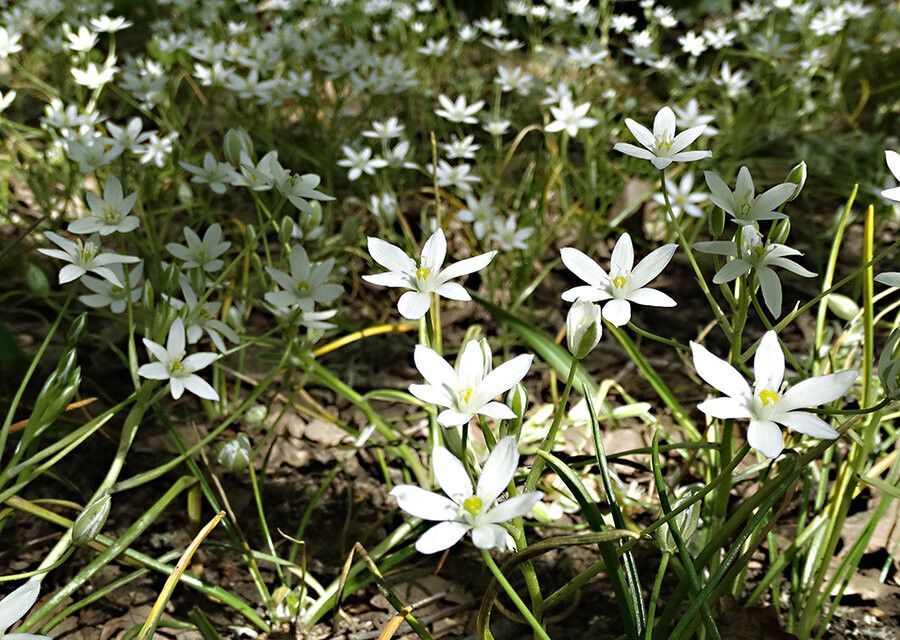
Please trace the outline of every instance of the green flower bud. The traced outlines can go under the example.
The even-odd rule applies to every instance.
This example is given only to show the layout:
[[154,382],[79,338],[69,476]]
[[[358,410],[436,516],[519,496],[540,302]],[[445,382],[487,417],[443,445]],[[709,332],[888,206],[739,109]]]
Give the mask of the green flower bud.
[[308,233],[321,224],[323,219],[323,213],[321,205],[318,201],[310,201],[310,212],[301,219],[301,225],[305,233]]
[[601,306],[588,302],[579,300],[572,305],[567,316],[567,343],[569,350],[577,360],[581,360],[596,347],[602,335],[601,314]]
[[850,298],[844,295],[832,293],[828,295],[826,299],[828,308],[838,317],[843,320],[849,321],[857,315],[860,309],[858,304]]
[[86,325],[88,316],[86,312],[82,312],[71,324],[68,331],[68,341],[71,345],[77,342]]
[[251,461],[252,451],[252,447],[249,439],[245,434],[241,433],[229,441],[223,442],[220,446],[217,453],[216,459],[219,465],[229,471],[242,471],[248,467]]
[[260,404],[256,404],[247,410],[244,415],[244,423],[249,426],[255,427],[261,425],[267,416],[267,406]]
[[293,234],[296,223],[289,217],[285,216],[281,222],[279,230],[279,237],[281,242],[286,245],[290,244],[293,237]]
[[714,206],[707,219],[708,229],[711,236],[717,238],[723,234],[725,225],[725,212],[717,206]]
[[520,383],[518,383],[510,389],[507,395],[506,403],[516,415],[518,420],[522,420],[527,407],[527,393],[524,386]]
[[792,168],[787,178],[786,182],[795,184],[796,186],[794,193],[788,198],[788,202],[792,201],[798,197],[805,185],[807,178],[807,166],[804,160],[799,163],[799,164]]
[[242,163],[242,155],[247,157],[250,161],[254,161],[254,147],[252,139],[243,128],[229,129],[224,138],[224,154],[228,162],[235,167],[240,167]]
[[86,506],[76,519],[73,525],[72,541],[74,545],[81,546],[88,544],[99,534],[106,522],[111,508],[111,497],[109,493],[105,492]]
[[[689,545],[699,526],[700,506],[701,501],[697,501],[685,510],[675,516],[674,521],[684,541],[685,545]],[[676,547],[669,525],[664,525],[657,531],[657,543],[664,552],[675,553]],[[673,509],[678,507],[690,498],[699,488],[693,487],[676,490],[676,495],[680,494],[680,498],[673,504]]]
[[25,273],[25,280],[28,287],[33,293],[41,297],[47,296],[50,291],[50,286],[49,281],[46,275],[40,267],[33,263],[28,263]]

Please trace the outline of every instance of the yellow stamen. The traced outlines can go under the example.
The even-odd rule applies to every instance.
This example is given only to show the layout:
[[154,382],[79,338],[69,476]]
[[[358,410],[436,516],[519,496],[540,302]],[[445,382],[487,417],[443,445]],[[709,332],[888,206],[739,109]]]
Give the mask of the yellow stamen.
[[424,266],[420,266],[416,271],[416,276],[418,280],[425,280],[429,276],[430,272],[430,268]]
[[473,390],[470,386],[461,391],[459,395],[461,399],[464,403],[468,403],[471,399],[473,394]]
[[612,281],[614,288],[621,289],[625,287],[628,281],[628,279],[624,276],[617,276]]
[[463,505],[463,509],[473,517],[478,516],[481,512],[483,504],[482,500],[476,496],[471,496],[464,501]]
[[759,393],[759,397],[762,402],[763,406],[768,406],[777,402],[780,397],[778,393],[770,389],[765,389]]

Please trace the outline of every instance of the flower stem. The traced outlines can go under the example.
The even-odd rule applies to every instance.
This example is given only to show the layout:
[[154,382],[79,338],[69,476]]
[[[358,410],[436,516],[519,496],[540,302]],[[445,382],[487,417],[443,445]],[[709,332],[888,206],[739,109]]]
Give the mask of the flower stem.
[[487,550],[482,550],[482,557],[486,566],[490,569],[495,578],[516,606],[519,611],[532,627],[536,636],[542,640],[551,640],[550,637],[537,620],[515,591],[493,559]]
[[[578,365],[578,360],[573,357],[570,367],[563,392],[561,397],[551,426],[545,438],[541,444],[539,450],[549,452],[556,440],[562,417],[566,407],[574,380]],[[534,490],[545,464],[544,459],[538,456],[535,460],[531,470],[527,478],[524,491],[529,492]]]
[[668,565],[671,555],[669,552],[664,552],[657,573],[652,589],[648,606],[647,626],[645,631],[644,640],[651,640],[653,633],[653,624],[658,600],[662,584]]

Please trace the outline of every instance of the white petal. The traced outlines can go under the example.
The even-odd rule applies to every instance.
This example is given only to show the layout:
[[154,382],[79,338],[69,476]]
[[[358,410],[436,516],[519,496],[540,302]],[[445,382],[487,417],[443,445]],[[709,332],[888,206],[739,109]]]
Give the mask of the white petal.
[[773,270],[767,267],[757,267],[757,274],[765,303],[767,307],[776,319],[781,315],[782,301],[782,287],[777,275]]
[[432,269],[440,269],[445,259],[447,246],[446,238],[442,229],[438,229],[426,242],[422,249],[422,262]]
[[420,553],[427,554],[431,554],[446,550],[456,544],[470,528],[469,524],[451,521],[446,522],[442,522],[428,529],[417,541],[415,546]]
[[668,106],[664,106],[655,116],[653,127],[653,134],[655,138],[668,134],[664,136],[671,138],[674,133],[676,125],[676,120],[674,112]]
[[663,292],[653,289],[645,287],[632,292],[627,296],[630,302],[647,306],[662,307],[673,307],[677,305],[676,301]]
[[604,269],[588,256],[579,250],[571,247],[561,248],[560,254],[563,264],[574,274],[585,282],[595,287],[604,287],[609,280],[609,276]]
[[626,126],[638,142],[649,149],[653,148],[655,145],[655,140],[652,132],[644,126],[630,118],[626,118],[625,121]]
[[457,504],[446,496],[431,492],[414,485],[398,485],[390,493],[397,501],[400,508],[411,515],[421,519],[435,521],[452,519],[456,517],[459,508]]
[[543,493],[539,491],[535,491],[517,496],[511,498],[496,506],[485,514],[484,520],[493,523],[499,523],[506,522],[514,518],[523,516],[536,504],[542,499]]
[[432,467],[438,484],[445,494],[459,504],[473,495],[473,489],[471,481],[461,461],[447,449],[437,445],[432,452]]
[[741,398],[750,395],[750,386],[744,378],[733,366],[709,352],[706,348],[692,341],[690,344],[692,352],[694,367],[699,376],[711,386],[733,398]]
[[618,151],[627,155],[641,159],[647,160],[651,160],[657,157],[652,152],[646,149],[643,149],[632,144],[619,142],[614,145],[614,150]]
[[468,423],[472,418],[474,414],[468,413],[464,413],[451,409],[446,409],[439,414],[437,419],[438,423],[445,427],[457,427]]
[[799,383],[786,390],[778,404],[779,409],[787,412],[795,409],[810,408],[829,403],[843,396],[850,388],[858,376],[856,371],[849,370],[827,375],[810,378]]
[[799,411],[792,411],[779,415],[775,419],[780,423],[800,433],[823,439],[834,439],[838,437],[839,433],[823,420],[819,417],[810,413]]
[[165,365],[159,362],[155,362],[140,366],[138,370],[138,375],[147,379],[160,380],[165,380],[169,378],[169,373]]
[[670,261],[677,247],[675,244],[668,244],[658,248],[649,254],[634,267],[632,274],[632,280],[633,286],[639,288],[644,286],[658,276]]
[[672,141],[670,149],[670,153],[674,155],[678,153],[691,144],[702,135],[706,127],[705,125],[698,125],[679,133]]
[[402,295],[398,301],[398,309],[400,313],[404,318],[412,320],[418,320],[425,316],[430,307],[430,294],[413,291],[408,291]]
[[631,316],[631,309],[630,304],[627,300],[615,299],[608,302],[603,306],[602,313],[602,317],[610,322],[614,326],[619,327],[629,323]]
[[751,265],[743,259],[735,259],[728,262],[714,275],[713,282],[716,284],[721,284],[729,282],[747,273],[751,270]]
[[580,300],[590,302],[596,302],[610,299],[611,295],[606,290],[588,285],[575,287],[564,292],[561,295],[562,300],[569,302],[574,302]]
[[486,404],[478,410],[478,414],[495,419],[502,420],[510,420],[516,418],[516,414],[505,404],[494,401]]
[[181,378],[182,383],[187,390],[201,398],[214,401],[219,401],[219,395],[211,385],[197,375],[191,374]]
[[385,272],[385,273],[366,275],[361,278],[365,281],[375,285],[388,287],[409,288],[410,286],[409,277],[403,274],[394,272]]
[[451,279],[479,271],[488,265],[496,254],[496,250],[487,253],[465,259],[448,266],[447,268],[441,271],[438,278],[441,283]]
[[783,436],[781,430],[775,422],[763,420],[751,420],[748,430],[748,441],[752,448],[758,451],[769,458],[776,458],[783,451]]
[[373,237],[368,237],[368,250],[373,259],[379,264],[390,271],[399,272],[416,270],[416,262],[400,248],[383,240]]
[[629,233],[623,233],[617,241],[613,249],[610,259],[610,270],[614,272],[616,271],[631,272],[634,265],[634,254],[632,242]]
[[768,331],[761,340],[754,357],[754,374],[755,388],[760,389],[767,388],[776,391],[780,389],[784,377],[785,361],[777,335],[774,331]]
[[[41,584],[39,580],[31,580],[18,587],[0,601],[0,634],[1,634],[24,616],[32,607],[38,599]],[[9,637],[5,636],[0,635],[0,637]]]
[[900,272],[884,272],[874,277],[875,281],[887,286],[896,287],[900,287]]
[[742,419],[749,418],[750,414],[746,406],[746,402],[741,399],[729,397],[722,397],[704,401],[698,405],[698,409],[704,413],[714,418],[721,419]]
[[167,339],[166,349],[170,356],[176,356],[183,353],[185,349],[185,331],[182,319],[180,317],[175,319],[170,328]]
[[476,494],[483,502],[484,508],[489,508],[501,493],[506,490],[515,473],[519,459],[518,444],[515,436],[506,436],[499,441],[491,452],[483,468],[481,475],[478,480]]
[[434,350],[424,345],[416,345],[414,352],[414,361],[418,370],[425,380],[431,385],[437,387],[456,387],[456,374],[452,366],[447,362]]
[[416,397],[424,402],[446,407],[453,406],[453,399],[448,392],[446,388],[437,386],[417,384],[413,384],[409,386],[409,391]]
[[527,375],[533,360],[532,354],[518,356],[492,370],[483,380],[477,391],[479,397],[485,401],[494,398],[510,389]]
[[472,539],[475,546],[481,549],[506,549],[508,546],[507,539],[509,536],[505,529],[496,524],[485,523],[479,525],[472,530]]
[[470,295],[462,285],[454,282],[446,282],[435,289],[435,293],[445,298],[460,301],[469,301],[472,299]]

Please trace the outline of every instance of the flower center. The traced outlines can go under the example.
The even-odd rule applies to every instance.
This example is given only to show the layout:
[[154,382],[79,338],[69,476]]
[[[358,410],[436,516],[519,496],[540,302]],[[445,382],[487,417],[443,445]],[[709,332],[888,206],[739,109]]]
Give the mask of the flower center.
[[463,510],[471,516],[474,517],[478,516],[481,512],[483,504],[482,500],[476,496],[471,496],[464,501],[463,505]]
[[469,403],[473,395],[473,387],[467,387],[459,392],[459,397],[463,403]]
[[760,391],[758,395],[763,406],[769,406],[775,404],[779,400],[780,396],[778,393],[770,389],[767,388]]
[[304,293],[309,292],[310,286],[309,282],[305,281],[299,281],[296,285],[296,289],[298,293]]
[[628,282],[628,278],[626,276],[620,275],[613,278],[612,282],[613,286],[617,289],[622,289],[626,286]]
[[431,271],[428,267],[423,264],[423,265],[417,268],[416,273],[416,279],[423,281],[429,277]]
[[173,373],[177,373],[183,371],[184,368],[182,362],[178,361],[175,362],[171,364],[171,372]]
[[669,151],[671,147],[673,141],[672,134],[666,132],[656,136],[656,143],[658,150],[663,151]]

